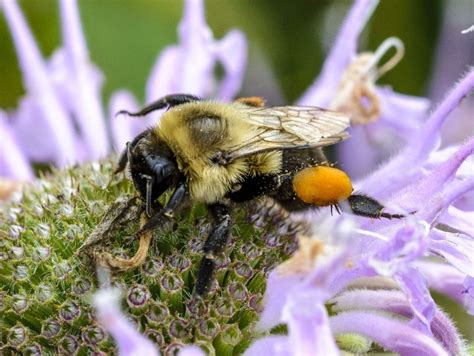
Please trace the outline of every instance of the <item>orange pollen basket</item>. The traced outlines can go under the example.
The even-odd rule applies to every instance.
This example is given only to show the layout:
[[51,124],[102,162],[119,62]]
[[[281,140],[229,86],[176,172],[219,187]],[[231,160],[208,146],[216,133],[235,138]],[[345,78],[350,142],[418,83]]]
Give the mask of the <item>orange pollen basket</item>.
[[309,167],[297,173],[293,179],[293,188],[296,194],[303,202],[319,206],[336,205],[339,201],[347,199],[351,194],[353,190],[352,184],[348,175],[343,171],[336,168],[325,166],[320,166],[316,167]]

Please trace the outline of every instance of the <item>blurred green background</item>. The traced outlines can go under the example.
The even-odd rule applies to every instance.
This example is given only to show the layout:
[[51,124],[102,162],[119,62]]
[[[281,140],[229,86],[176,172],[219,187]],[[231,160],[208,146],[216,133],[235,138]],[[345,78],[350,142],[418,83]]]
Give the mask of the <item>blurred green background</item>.
[[[239,28],[248,36],[250,50],[247,77],[243,90],[244,94],[265,95],[267,91],[272,91],[273,100],[287,102],[297,99],[314,79],[319,71],[326,50],[351,2],[307,0],[294,1],[278,0],[207,0],[206,5],[206,17],[215,37],[220,39],[230,28]],[[104,97],[105,102],[112,92],[119,88],[130,88],[139,98],[143,100],[144,85],[154,62],[161,49],[177,41],[176,26],[180,19],[182,10],[182,2],[175,0],[79,0],[81,15],[92,60],[105,73]],[[424,94],[430,77],[443,11],[449,2],[438,0],[382,0],[361,39],[361,48],[374,50],[387,36],[397,35],[405,42],[406,54],[403,62],[382,79],[382,83],[389,83],[397,90],[405,93],[420,95]],[[22,0],[20,4],[45,56],[49,56],[61,44],[57,0]],[[0,78],[0,108],[14,107],[23,90],[15,53],[4,18],[0,15]],[[458,3],[467,2],[472,4],[472,0],[451,0]],[[262,77],[267,80],[251,80]]]
[[[220,38],[232,28],[241,29],[247,36],[249,43],[249,60],[242,95],[263,95],[271,98],[270,103],[279,104],[289,103],[297,99],[312,82],[319,72],[324,56],[352,1],[282,0],[206,0],[206,17],[215,37]],[[139,99],[143,100],[145,84],[157,56],[165,46],[176,43],[177,37],[176,27],[181,17],[183,2],[175,0],[79,0],[83,25],[92,61],[104,72],[103,100],[106,104],[112,92],[120,88],[130,89]],[[448,8],[452,10],[455,17],[470,18],[470,23],[461,23],[451,29],[457,34],[474,23],[474,0],[382,0],[379,6],[360,39],[360,50],[373,50],[387,37],[395,35],[401,38],[405,44],[406,52],[404,59],[397,67],[381,79],[382,83],[392,85],[397,91],[413,95],[424,95],[428,93],[435,64],[435,56],[444,15]],[[35,35],[44,56],[48,58],[61,43],[58,5],[56,0],[24,0],[19,2]],[[4,17],[0,15],[0,108],[14,108],[24,92],[15,52]],[[465,335],[473,336],[472,322],[460,308],[443,299],[443,303],[455,317]],[[455,51],[447,49],[445,55],[448,66],[461,56]],[[464,63],[451,74],[448,83],[454,80],[468,64],[474,64],[472,51],[470,63]]]

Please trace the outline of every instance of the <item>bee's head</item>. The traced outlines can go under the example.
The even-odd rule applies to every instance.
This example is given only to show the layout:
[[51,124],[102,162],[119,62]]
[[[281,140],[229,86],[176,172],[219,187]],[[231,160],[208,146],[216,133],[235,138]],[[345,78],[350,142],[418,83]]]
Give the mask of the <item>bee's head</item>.
[[[178,169],[174,155],[166,143],[159,139],[152,130],[148,130],[137,136],[132,142],[127,144],[126,157],[120,160],[128,161],[131,175],[135,188],[139,191],[146,204],[148,216],[151,214],[151,207],[157,198],[170,188],[175,187],[180,177],[180,173]],[[119,169],[121,165],[119,162]]]

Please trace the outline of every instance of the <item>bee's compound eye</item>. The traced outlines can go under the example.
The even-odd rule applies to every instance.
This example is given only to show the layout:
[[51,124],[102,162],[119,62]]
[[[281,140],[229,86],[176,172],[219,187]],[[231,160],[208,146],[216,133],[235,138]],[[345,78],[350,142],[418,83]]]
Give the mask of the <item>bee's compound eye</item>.
[[341,200],[347,199],[351,194],[353,190],[351,181],[348,175],[343,171],[336,168],[324,166],[306,168],[296,174],[293,180],[293,188],[297,196],[306,203],[313,204],[319,206],[325,206],[337,204]]

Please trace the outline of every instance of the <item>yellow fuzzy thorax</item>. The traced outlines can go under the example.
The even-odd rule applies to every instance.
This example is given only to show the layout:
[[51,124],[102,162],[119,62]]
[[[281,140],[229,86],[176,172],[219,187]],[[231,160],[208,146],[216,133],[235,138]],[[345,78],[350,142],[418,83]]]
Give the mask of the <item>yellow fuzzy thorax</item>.
[[178,167],[188,178],[188,186],[191,197],[194,201],[213,203],[220,200],[230,191],[241,182],[244,176],[262,173],[276,173],[281,169],[282,155],[280,151],[265,152],[235,159],[230,163],[224,166],[212,162],[211,158],[220,151],[226,151],[244,142],[253,135],[255,128],[246,121],[243,113],[240,109],[244,105],[238,103],[226,104],[208,101],[184,104],[171,109],[164,113],[154,131],[160,139],[164,140],[176,156]]

